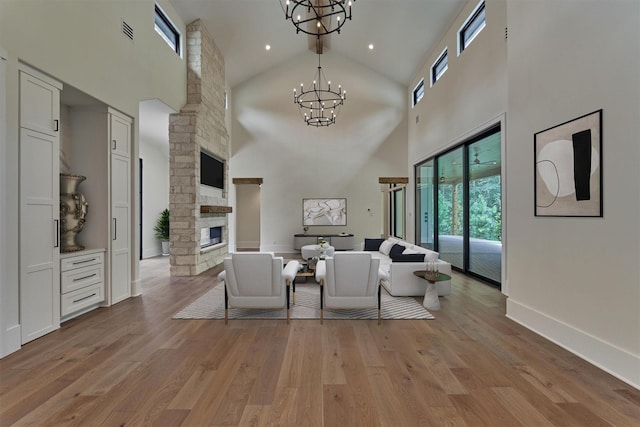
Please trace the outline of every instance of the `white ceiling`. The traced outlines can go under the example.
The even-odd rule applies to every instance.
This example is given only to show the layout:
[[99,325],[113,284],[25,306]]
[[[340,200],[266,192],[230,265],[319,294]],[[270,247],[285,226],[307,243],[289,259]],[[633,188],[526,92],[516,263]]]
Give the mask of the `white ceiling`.
[[[340,34],[333,33],[325,43],[325,53],[335,51],[367,67],[404,86],[408,86],[432,49],[464,4],[465,0],[356,0],[352,7],[353,20],[345,22]],[[233,87],[308,50],[310,37],[301,33],[297,34],[291,21],[286,21],[280,0],[169,0],[186,25],[199,17],[224,55],[227,81]],[[268,52],[264,47],[267,43],[272,47]],[[373,51],[368,48],[369,44],[375,45]]]

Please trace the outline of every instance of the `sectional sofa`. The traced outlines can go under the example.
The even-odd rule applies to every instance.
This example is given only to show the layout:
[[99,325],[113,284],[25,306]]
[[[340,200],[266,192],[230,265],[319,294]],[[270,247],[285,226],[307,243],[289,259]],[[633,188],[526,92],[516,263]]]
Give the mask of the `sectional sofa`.
[[[380,259],[380,268],[387,273],[388,279],[382,281],[383,286],[392,296],[425,296],[427,281],[416,276],[412,272],[425,269],[427,261],[437,261],[439,271],[451,276],[451,264],[438,258],[439,253],[393,237],[385,239],[378,239],[364,238],[363,250],[372,252],[372,256]],[[436,282],[436,288],[439,296],[445,296],[451,294],[451,280]]]

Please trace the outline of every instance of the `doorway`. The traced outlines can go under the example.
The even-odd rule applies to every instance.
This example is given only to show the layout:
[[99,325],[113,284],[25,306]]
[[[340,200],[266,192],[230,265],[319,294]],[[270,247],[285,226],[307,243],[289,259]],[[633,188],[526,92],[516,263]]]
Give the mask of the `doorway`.
[[261,229],[260,224],[261,192],[262,178],[234,178],[236,197],[236,251],[260,251],[260,241]]

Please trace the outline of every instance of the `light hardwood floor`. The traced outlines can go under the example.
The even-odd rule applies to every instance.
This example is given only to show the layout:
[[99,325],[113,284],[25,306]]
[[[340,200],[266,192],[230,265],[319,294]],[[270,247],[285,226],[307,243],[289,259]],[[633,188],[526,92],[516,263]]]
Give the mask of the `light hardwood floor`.
[[155,258],[141,263],[143,296],[124,301],[112,307],[99,309],[63,324],[60,329],[30,343],[0,361],[0,425],[75,426],[446,426],[640,426],[640,392],[504,317],[505,299],[497,290],[455,273],[452,295],[441,299],[442,311],[435,312],[436,320],[384,320],[379,327],[375,320],[325,320],[324,326],[313,320],[293,320],[289,326],[282,320],[231,320],[227,327],[222,320],[171,320],[173,314],[216,284],[216,269],[193,278],[169,277],[167,258]]

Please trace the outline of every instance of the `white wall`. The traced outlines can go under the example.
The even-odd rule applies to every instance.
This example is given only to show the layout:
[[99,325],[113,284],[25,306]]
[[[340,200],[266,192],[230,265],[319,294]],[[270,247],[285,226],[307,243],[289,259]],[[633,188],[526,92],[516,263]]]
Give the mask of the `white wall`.
[[[0,5],[0,39],[6,52],[7,143],[6,148],[6,189],[5,208],[7,233],[4,245],[10,248],[18,247],[18,61],[25,62],[65,84],[71,85],[94,98],[119,110],[134,118],[134,147],[132,158],[138,158],[138,104],[140,100],[158,98],[176,110],[184,105],[186,98],[186,62],[170,49],[153,28],[154,0],[142,0],[127,2],[82,1],[76,0],[59,1],[37,0],[28,1],[1,0]],[[18,259],[17,250],[6,253],[6,282],[2,284],[2,309],[5,321],[0,332],[3,352],[1,356],[20,347],[18,301],[19,294]],[[138,202],[135,196],[132,212],[132,260],[133,272],[132,293],[138,294]],[[162,0],[160,5],[185,35],[185,27],[168,3]],[[120,33],[122,19],[135,28],[135,42],[126,38]],[[133,185],[132,194],[138,194],[137,161],[133,161]]]
[[[364,237],[379,235],[381,220],[380,203],[381,197],[378,176],[406,176],[406,89],[357,63],[332,52],[323,54],[322,63],[323,70],[333,85],[340,84],[347,90],[348,97],[335,125],[323,128],[310,127],[305,124],[293,104],[293,88],[303,82],[308,86],[311,82],[317,66],[317,54],[306,52],[289,61],[234,88],[233,133],[230,177],[263,177],[264,181],[261,190],[261,249],[282,252],[293,250],[293,234],[302,232],[302,198],[346,197],[348,214],[347,227],[312,227],[310,232],[329,233],[350,232],[356,234],[356,242],[361,242]],[[231,205],[235,204],[235,191],[231,185],[229,191]],[[236,227],[233,214],[230,218],[230,231]],[[232,246],[236,236],[231,236]]]
[[[565,2],[536,0],[511,2],[507,5],[509,28],[508,57],[508,131],[507,173],[509,213],[508,224],[508,316],[635,386],[640,387],[640,156],[640,24],[640,3],[635,0]],[[600,218],[568,218],[534,217],[533,212],[533,133],[603,108],[603,144],[604,216]]]
[[[486,26],[463,52],[458,57],[457,50],[457,34],[466,19],[478,4],[479,0],[471,0],[464,7],[428,57],[408,88],[408,102],[411,102],[413,90],[423,77],[425,82],[425,94],[422,100],[414,107],[409,106],[408,119],[408,135],[409,141],[408,160],[410,183],[408,188],[415,188],[414,165],[432,156],[458,144],[496,123],[501,121],[506,110],[507,102],[506,60],[507,50],[504,34],[506,23],[506,8],[504,0],[486,0]],[[448,51],[448,71],[430,88],[430,68],[446,47]],[[415,195],[413,191],[407,191],[407,236],[412,242],[415,235]]]
[[[9,184],[7,172],[7,154],[6,109],[7,86],[6,83],[6,51],[0,45],[0,242],[7,242],[8,236],[7,232],[9,223],[7,214],[8,208],[6,203]],[[16,330],[16,313],[17,307],[12,309],[3,301],[11,301],[12,296],[10,290],[9,283],[7,251],[8,247],[5,243],[0,246],[0,302],[0,332],[0,336],[4,338],[5,331]],[[11,340],[0,339],[0,357],[15,350],[15,339]],[[13,340],[13,349],[11,344]]]

